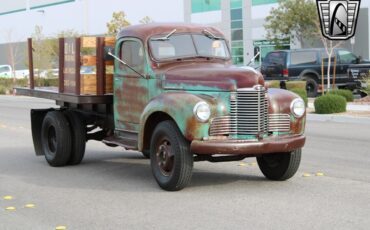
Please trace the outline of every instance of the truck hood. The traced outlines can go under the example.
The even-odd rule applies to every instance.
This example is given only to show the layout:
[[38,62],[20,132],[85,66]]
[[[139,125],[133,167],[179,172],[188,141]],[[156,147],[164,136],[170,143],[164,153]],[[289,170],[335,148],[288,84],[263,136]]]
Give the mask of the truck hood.
[[206,63],[202,64],[194,63],[169,68],[163,71],[164,78],[163,79],[162,85],[164,89],[183,90],[212,91],[234,91],[238,88],[247,88],[252,87],[258,84],[264,85],[264,80],[262,76],[259,72],[229,65],[214,63]]

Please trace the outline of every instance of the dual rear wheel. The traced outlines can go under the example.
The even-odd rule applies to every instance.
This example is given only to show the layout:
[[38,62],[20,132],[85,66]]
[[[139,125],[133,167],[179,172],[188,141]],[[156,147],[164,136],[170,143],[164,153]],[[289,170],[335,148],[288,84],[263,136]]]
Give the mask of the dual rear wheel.
[[63,112],[59,111],[52,111],[47,113],[42,124],[41,135],[41,141],[46,160],[51,166],[58,167],[68,165],[76,165],[81,163],[85,152],[86,140],[86,126],[84,120],[80,117],[78,113],[71,111],[67,111]]

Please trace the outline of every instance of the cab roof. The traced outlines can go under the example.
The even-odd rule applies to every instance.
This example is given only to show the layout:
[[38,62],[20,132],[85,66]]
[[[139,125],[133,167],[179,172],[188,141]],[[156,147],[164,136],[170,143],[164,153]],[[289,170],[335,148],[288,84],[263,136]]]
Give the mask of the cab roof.
[[147,24],[143,24],[130,26],[126,27],[119,32],[117,36],[117,39],[124,37],[135,37],[140,39],[146,41],[151,37],[155,35],[159,35],[159,34],[163,35],[167,34],[176,29],[175,33],[202,33],[205,29],[217,36],[224,38],[224,35],[219,30],[214,27],[205,25],[189,23],[151,23]]

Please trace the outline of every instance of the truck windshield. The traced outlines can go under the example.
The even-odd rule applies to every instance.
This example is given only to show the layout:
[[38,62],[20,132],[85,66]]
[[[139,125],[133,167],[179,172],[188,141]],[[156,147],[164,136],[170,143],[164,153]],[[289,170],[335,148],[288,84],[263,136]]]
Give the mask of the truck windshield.
[[176,34],[166,39],[155,39],[163,37],[159,35],[154,37],[150,40],[150,44],[151,52],[154,58],[159,61],[166,60],[177,59],[203,57],[212,58],[229,59],[230,56],[225,40],[221,39],[215,39],[211,37],[206,36],[203,34],[182,34],[176,35]]

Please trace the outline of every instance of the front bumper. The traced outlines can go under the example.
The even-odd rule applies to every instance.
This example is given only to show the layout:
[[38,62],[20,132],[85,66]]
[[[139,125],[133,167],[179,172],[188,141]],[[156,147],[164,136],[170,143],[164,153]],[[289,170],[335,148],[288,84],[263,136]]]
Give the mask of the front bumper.
[[278,153],[291,152],[295,150],[303,147],[306,139],[304,135],[296,135],[292,136],[279,136],[271,137],[264,139],[260,141],[254,140],[234,140],[230,139],[224,140],[217,140],[203,141],[195,140],[191,142],[191,152],[195,154],[204,154],[208,155],[219,154],[242,155],[256,156],[265,154],[274,153]]

